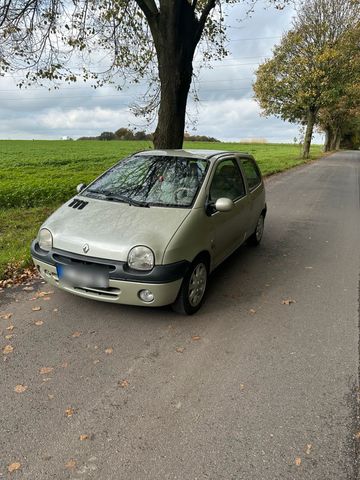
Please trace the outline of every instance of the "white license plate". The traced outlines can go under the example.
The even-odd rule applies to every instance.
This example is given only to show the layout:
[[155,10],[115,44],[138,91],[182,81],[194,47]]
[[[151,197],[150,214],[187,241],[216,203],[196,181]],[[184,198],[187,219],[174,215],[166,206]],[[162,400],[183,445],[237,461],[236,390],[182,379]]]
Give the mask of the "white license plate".
[[109,274],[107,269],[103,267],[94,265],[63,265],[57,264],[57,274],[60,282],[69,285],[76,287],[103,288],[109,288]]

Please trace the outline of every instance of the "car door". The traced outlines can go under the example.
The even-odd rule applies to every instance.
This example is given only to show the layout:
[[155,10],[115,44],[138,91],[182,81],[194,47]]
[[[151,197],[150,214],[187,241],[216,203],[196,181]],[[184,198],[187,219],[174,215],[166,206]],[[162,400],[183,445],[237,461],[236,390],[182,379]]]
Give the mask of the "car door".
[[[207,210],[208,220],[210,226],[212,255],[214,268],[236,249],[243,242],[245,238],[248,219],[248,200],[244,180],[241,171],[235,158],[220,159],[214,167],[214,173],[209,186],[208,193],[208,206]],[[234,206],[230,212],[220,212],[215,210],[214,206],[217,198],[229,198],[234,202]]]
[[241,162],[241,166],[247,185],[249,201],[249,215],[247,231],[250,236],[253,233],[260,215],[264,208],[265,198],[264,188],[260,171],[254,160],[249,157],[239,159]]

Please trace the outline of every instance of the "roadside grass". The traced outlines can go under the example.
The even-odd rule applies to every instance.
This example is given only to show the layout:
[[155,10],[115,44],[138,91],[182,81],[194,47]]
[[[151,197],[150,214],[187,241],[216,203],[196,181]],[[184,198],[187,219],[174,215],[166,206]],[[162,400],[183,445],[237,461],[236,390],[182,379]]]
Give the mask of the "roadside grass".
[[[5,141],[0,141],[0,279],[7,277],[8,265],[16,265],[17,270],[31,265],[29,246],[43,221],[62,203],[75,194],[76,185],[83,182],[88,183],[101,173],[119,160],[134,152],[151,148],[150,141],[120,141],[105,142],[95,141]],[[264,175],[270,175],[290,168],[303,163],[298,146],[287,144],[256,144],[187,142],[183,148],[200,149],[217,149],[229,151],[245,151],[254,155]],[[311,151],[311,160],[321,156],[321,146],[314,145]]]

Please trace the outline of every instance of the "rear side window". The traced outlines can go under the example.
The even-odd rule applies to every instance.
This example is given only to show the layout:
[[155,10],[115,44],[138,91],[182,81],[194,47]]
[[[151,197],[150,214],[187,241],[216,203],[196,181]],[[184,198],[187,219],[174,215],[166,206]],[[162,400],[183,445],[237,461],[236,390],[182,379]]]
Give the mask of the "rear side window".
[[255,162],[250,159],[242,159],[242,164],[244,172],[248,182],[249,188],[251,190],[252,190],[258,186],[261,182],[261,177],[260,172]]

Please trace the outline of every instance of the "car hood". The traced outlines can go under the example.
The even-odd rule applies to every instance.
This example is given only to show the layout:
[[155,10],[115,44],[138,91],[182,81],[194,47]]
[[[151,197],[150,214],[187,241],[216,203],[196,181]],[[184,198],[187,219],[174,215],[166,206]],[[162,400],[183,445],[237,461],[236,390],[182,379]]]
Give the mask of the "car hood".
[[137,245],[145,245],[151,248],[155,255],[155,264],[161,264],[163,259],[165,249],[173,236],[182,223],[189,214],[192,209],[155,207],[148,208],[144,207],[130,206],[128,204],[95,199],[86,197],[80,199],[89,203],[82,209],[74,208],[69,206],[73,199],[62,206],[52,215],[47,220],[42,226],[49,229],[53,236],[53,248],[84,255],[83,247],[85,243],[89,245],[88,256],[121,261],[126,261],[130,249]]

